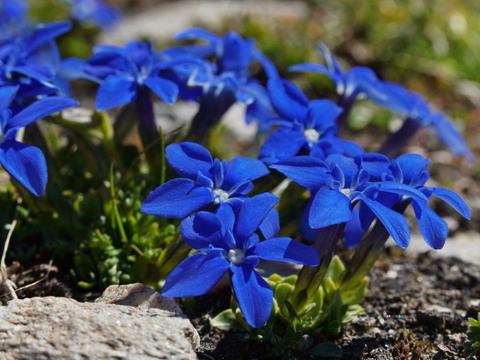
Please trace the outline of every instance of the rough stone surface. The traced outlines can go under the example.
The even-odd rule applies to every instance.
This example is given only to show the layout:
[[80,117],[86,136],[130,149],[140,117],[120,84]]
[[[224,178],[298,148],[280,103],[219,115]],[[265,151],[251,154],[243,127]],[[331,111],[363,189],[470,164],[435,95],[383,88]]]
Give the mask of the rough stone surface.
[[157,308],[166,302],[159,294],[139,284],[124,286],[110,287],[97,303],[80,303],[72,299],[50,297],[13,300],[8,305],[0,308],[0,359],[10,360],[17,359],[175,359],[197,359],[192,345],[198,344],[198,336],[190,322],[185,316],[180,316],[171,303],[172,312]]

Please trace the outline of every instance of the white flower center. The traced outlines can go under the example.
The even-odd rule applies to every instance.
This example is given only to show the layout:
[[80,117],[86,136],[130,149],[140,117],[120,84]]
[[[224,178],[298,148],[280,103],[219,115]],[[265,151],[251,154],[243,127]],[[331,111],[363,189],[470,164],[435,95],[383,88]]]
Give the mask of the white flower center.
[[214,189],[212,192],[214,198],[214,202],[217,204],[224,202],[229,199],[229,193],[222,189]]
[[344,195],[348,197],[352,194],[353,190],[348,188],[344,188],[340,190]]
[[312,128],[311,128],[304,130],[304,135],[306,139],[309,143],[315,143],[319,140],[320,136],[320,133],[316,130]]
[[237,265],[238,265],[244,262],[245,258],[245,254],[243,250],[239,249],[230,249],[228,252],[227,256],[229,261],[234,264]]

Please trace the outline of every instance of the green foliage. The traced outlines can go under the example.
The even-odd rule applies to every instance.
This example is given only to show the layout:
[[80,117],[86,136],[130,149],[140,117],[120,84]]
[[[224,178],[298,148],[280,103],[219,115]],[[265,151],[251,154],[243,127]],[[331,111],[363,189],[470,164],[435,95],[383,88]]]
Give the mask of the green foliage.
[[[111,284],[140,281],[157,288],[170,269],[188,253],[189,249],[185,246],[179,246],[177,241],[179,234],[177,223],[143,215],[140,210],[141,203],[149,192],[159,184],[160,180],[153,175],[139,146],[126,144],[124,137],[116,138],[110,120],[106,114],[96,113],[82,121],[78,118],[68,119],[54,117],[42,123],[42,128],[33,125],[25,134],[28,141],[42,148],[48,159],[50,175],[46,196],[35,200],[20,186],[15,187],[17,191],[0,192],[0,203],[3,210],[0,216],[4,223],[9,223],[14,215],[16,198],[21,197],[23,202],[18,208],[19,225],[9,256],[22,262],[32,261],[33,257],[47,260],[51,258],[73,277],[74,281],[83,289],[102,289]],[[166,172],[164,163],[160,173]],[[130,118],[131,122],[136,123],[136,119]]]
[[468,318],[469,328],[467,333],[468,341],[466,347],[467,352],[471,355],[480,355],[480,312],[478,315],[478,319],[472,318]]
[[249,331],[257,339],[271,344],[274,355],[288,358],[296,354],[307,354],[328,357],[341,357],[341,353],[333,343],[324,343],[314,346],[314,339],[319,336],[333,337],[339,334],[345,326],[353,321],[355,317],[361,315],[364,311],[360,304],[364,299],[368,286],[368,281],[366,277],[352,288],[343,287],[343,280],[346,270],[344,265],[340,258],[335,256],[328,267],[322,283],[318,288],[311,299],[298,310],[292,304],[291,299],[297,279],[296,275],[285,277],[275,274],[269,277],[268,281],[274,292],[274,303],[271,317],[266,326],[260,329],[251,329],[245,323],[237,306],[234,302],[231,308],[223,311],[211,320],[211,325],[225,331],[236,329],[243,327]]

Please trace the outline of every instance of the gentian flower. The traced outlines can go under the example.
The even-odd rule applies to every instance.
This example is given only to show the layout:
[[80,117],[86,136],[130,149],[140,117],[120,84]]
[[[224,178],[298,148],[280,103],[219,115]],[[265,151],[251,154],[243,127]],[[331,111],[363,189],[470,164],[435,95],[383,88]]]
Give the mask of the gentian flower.
[[437,196],[447,202],[464,217],[469,218],[468,206],[454,193],[445,189],[424,188],[423,185],[428,177],[424,166],[418,166],[423,163],[413,155],[404,156],[393,162],[383,155],[366,153],[353,158],[337,154],[330,155],[324,161],[310,157],[296,157],[271,166],[310,191],[311,199],[307,206],[302,223],[302,232],[307,239],[314,240],[316,233],[315,229],[322,229],[332,225],[345,224],[346,245],[352,247],[358,244],[375,219],[381,222],[398,246],[407,248],[410,238],[408,225],[404,217],[392,208],[401,201],[412,202],[420,229],[428,244],[434,248],[443,247],[447,234],[446,224],[428,206],[428,198]]
[[236,204],[238,206],[225,206],[216,214],[201,212],[182,223],[182,235],[185,242],[198,251],[177,266],[169,275],[162,290],[162,295],[168,297],[187,297],[203,295],[208,292],[218,283],[225,273],[229,274],[230,279],[237,302],[248,324],[255,328],[263,326],[268,320],[272,309],[273,293],[267,282],[254,270],[261,260],[276,261],[314,266],[319,266],[319,254],[312,248],[286,237],[268,238],[262,241],[255,232],[259,226],[278,200],[274,195],[265,193]]
[[175,102],[178,93],[178,89],[175,83],[160,76],[159,71],[169,65],[155,53],[150,42],[142,42],[135,41],[128,43],[125,47],[109,46],[97,46],[94,50],[94,54],[86,63],[76,62],[77,66],[81,67],[77,72],[82,74],[81,77],[101,83],[97,94],[96,107],[100,110],[107,110],[131,103],[138,98],[149,96],[151,91],[166,103],[171,104]]
[[24,187],[35,196],[39,196],[43,194],[45,190],[48,176],[47,171],[46,162],[41,150],[33,146],[19,142],[16,138],[18,130],[38,120],[51,114],[78,105],[73,99],[58,97],[45,97],[17,112],[12,111],[11,106],[18,91],[18,87],[5,86],[0,88],[0,163],[6,171]]
[[260,151],[259,158],[269,164],[284,160],[299,154],[309,154],[312,149],[324,145],[324,140],[328,140],[328,144],[336,148],[337,119],[343,110],[332,102],[327,100],[317,100],[309,101],[302,91],[294,83],[280,79],[271,79],[268,84],[271,100],[279,118],[271,121],[279,127],[267,138]]
[[0,45],[0,85],[20,86],[15,102],[21,106],[23,106],[39,96],[58,95],[61,91],[58,85],[57,67],[60,63],[60,56],[57,48],[53,40],[68,31],[71,27],[70,23],[66,22],[58,22],[38,26],[32,30],[28,30],[6,42]]
[[194,213],[211,207],[216,208],[222,204],[231,202],[235,199],[244,199],[253,187],[252,181],[266,175],[269,171],[260,160],[241,157],[237,157],[229,161],[224,161],[217,159],[213,159],[208,150],[199,144],[187,142],[172,144],[166,147],[166,157],[168,162],[181,177],[173,179],[161,185],[150,194],[143,203],[141,209],[143,213],[162,217],[182,219]]
[[238,101],[246,106],[246,122],[258,121],[261,131],[267,130],[262,121],[271,116],[272,111],[267,92],[261,84],[251,76],[250,66],[254,62],[260,63],[269,77],[278,77],[275,67],[256,47],[253,39],[244,39],[235,32],[229,32],[222,37],[198,28],[193,28],[182,32],[176,36],[177,40],[203,40],[205,45],[194,45],[179,47],[167,50],[167,52],[186,53],[205,59],[214,57],[215,63],[204,62],[204,66],[195,67],[187,77],[185,91],[180,95],[184,98],[192,99],[200,103],[199,112],[193,121],[191,133],[196,133],[197,138],[203,139],[210,128],[214,126],[234,103]]
[[107,29],[112,27],[117,24],[121,17],[120,12],[117,8],[107,4],[101,0],[66,0],[71,6],[71,14],[72,18],[80,22],[91,23],[101,28]]
[[391,136],[379,151],[395,155],[421,127],[430,127],[435,131],[438,137],[455,154],[474,159],[459,131],[455,126],[444,114],[434,111],[419,94],[412,92],[397,84],[380,80],[372,70],[366,67],[353,67],[347,71],[342,70],[334,56],[324,44],[319,44],[319,49],[325,61],[325,65],[312,63],[293,65],[289,70],[304,72],[314,72],[327,75],[336,85],[337,92],[340,97],[339,103],[344,109],[343,117],[347,115],[357,98],[363,96],[379,106],[402,114],[406,117],[404,125],[399,131]]
[[347,113],[357,98],[367,91],[379,81],[375,73],[370,68],[361,66],[356,66],[347,71],[343,71],[336,59],[327,47],[323,43],[319,43],[318,48],[325,62],[325,65],[312,63],[299,64],[291,66],[288,70],[300,72],[312,72],[324,74],[330,78],[336,86],[336,90],[340,98],[340,103]]
[[416,93],[409,91],[400,85],[384,81],[379,81],[375,87],[371,87],[367,94],[368,98],[377,105],[404,115],[406,119],[401,129],[387,140],[381,149],[385,152],[395,153],[421,128],[426,127],[430,128],[436,133],[438,138],[456,155],[464,156],[471,160],[474,158],[456,126],[448,119],[446,115],[431,108],[422,96]]

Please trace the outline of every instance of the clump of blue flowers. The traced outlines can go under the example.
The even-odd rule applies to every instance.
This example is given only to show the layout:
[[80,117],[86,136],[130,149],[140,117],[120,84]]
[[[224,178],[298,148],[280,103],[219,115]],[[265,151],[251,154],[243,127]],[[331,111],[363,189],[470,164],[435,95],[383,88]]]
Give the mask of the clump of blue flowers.
[[[55,40],[71,29],[69,21],[34,26],[27,21],[24,5],[1,2],[0,22],[9,33],[0,36],[0,165],[10,174],[21,196],[43,196],[47,187],[47,160],[65,149],[80,157],[82,190],[85,182],[100,187],[63,204],[71,216],[83,210],[85,222],[99,220],[98,228],[88,230],[93,256],[98,256],[98,243],[107,247],[109,258],[101,263],[104,273],[115,273],[114,282],[132,280],[129,274],[115,272],[124,258],[129,271],[151,275],[148,280],[162,288],[163,296],[177,298],[200,296],[229,284],[232,290],[231,305],[212,320],[212,324],[225,330],[240,325],[263,340],[277,338],[298,341],[305,335],[335,335],[359,313],[368,287],[368,273],[390,238],[403,250],[410,245],[409,208],[421,234],[432,249],[442,249],[448,237],[448,225],[432,202],[439,199],[468,221],[471,215],[468,205],[452,190],[430,185],[429,159],[421,155],[404,153],[405,146],[421,128],[430,128],[455,155],[473,158],[459,131],[446,115],[431,107],[422,96],[381,78],[367,67],[353,67],[345,72],[325,45],[318,45],[325,64],[301,64],[290,67],[295,72],[316,72],[327,76],[335,84],[336,96],[329,99],[310,99],[295,82],[281,77],[274,65],[257,47],[254,41],[232,31],[221,36],[199,28],[187,29],[176,36],[177,46],[157,50],[151,41],[132,41],[122,46],[98,45],[87,59],[63,58]],[[370,152],[343,136],[346,120],[359,98],[406,117],[401,128]],[[258,131],[246,156],[226,157],[209,139],[227,111],[237,102],[245,107],[245,123],[255,123]],[[157,101],[170,105],[185,100],[199,105],[187,129],[165,134],[155,111]],[[79,103],[69,97],[72,80],[85,80],[96,85],[95,112],[85,121],[73,121],[59,113]],[[118,12],[98,0],[68,1],[74,19],[109,28],[118,18]],[[61,176],[75,176],[66,165],[58,171],[56,196],[44,199],[50,213],[59,199],[72,194],[71,188],[61,189]],[[56,139],[62,132],[47,133],[37,121],[48,119],[69,134],[64,149]],[[267,275],[271,262],[286,263],[288,276]],[[342,261],[338,254],[345,248],[353,254],[348,261]],[[147,242],[156,246],[155,251],[139,249]],[[92,259],[76,257],[76,263],[92,263]],[[140,140],[129,136],[136,126]],[[122,258],[116,244],[120,243],[126,255]],[[96,201],[103,196],[109,198],[98,206]],[[93,202],[84,207],[85,197]]]
[[[448,225],[430,205],[430,199],[438,197],[466,219],[470,219],[470,210],[464,201],[451,190],[427,186],[429,160],[418,154],[403,154],[397,157],[411,136],[421,127],[432,127],[454,153],[471,159],[471,154],[453,124],[443,115],[434,110],[419,96],[396,84],[380,80],[370,68],[355,67],[345,73],[324,44],[319,46],[327,65],[307,64],[292,66],[293,71],[314,71],[327,75],[336,85],[339,100],[309,99],[296,84],[280,77],[274,66],[256,49],[252,40],[245,40],[232,31],[221,37],[195,27],[178,35],[179,40],[201,40],[201,42],[168,49],[161,53],[173,64],[164,74],[178,85],[180,99],[199,102],[199,111],[193,120],[187,139],[208,143],[206,136],[235,101],[246,104],[247,122],[255,116],[265,139],[259,150],[259,160],[237,157],[229,161],[215,159],[204,146],[190,141],[169,145],[166,149],[166,158],[179,177],[163,183],[145,199],[141,209],[145,214],[181,219],[181,236],[192,251],[167,277],[162,294],[171,297],[185,297],[202,295],[212,290],[227,273],[233,288],[233,307],[214,319],[213,324],[227,329],[234,320],[253,328],[266,327],[280,333],[289,327],[334,333],[340,331],[346,319],[361,312],[359,304],[365,295],[368,271],[379,256],[389,236],[401,248],[409,247],[410,231],[404,211],[412,206],[421,234],[433,249],[443,248],[448,235]],[[393,134],[376,152],[368,152],[354,142],[341,137],[341,130],[355,100],[365,98],[380,106],[406,115],[405,124],[398,134]],[[297,201],[304,209],[298,217],[298,240],[274,236],[280,231],[283,205],[276,209],[277,199],[273,191],[285,202]],[[304,265],[299,274],[285,279],[274,275],[266,282],[255,270],[260,260],[289,262]],[[263,84],[251,78],[250,64],[254,60],[262,66],[267,79]],[[355,250],[351,262],[345,264],[334,254],[341,245]],[[268,180],[272,179],[269,191],[258,194]],[[290,191],[291,182],[300,186]],[[283,175],[283,185],[277,186]]]

